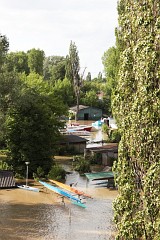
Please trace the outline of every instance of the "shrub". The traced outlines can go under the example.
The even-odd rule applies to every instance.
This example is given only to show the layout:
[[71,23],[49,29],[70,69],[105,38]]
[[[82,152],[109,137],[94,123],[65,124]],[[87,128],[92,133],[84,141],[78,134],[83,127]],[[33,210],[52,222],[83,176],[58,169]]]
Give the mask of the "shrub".
[[33,177],[34,179],[38,179],[44,177],[45,175],[45,173],[42,167],[39,166],[37,169],[37,172],[35,173],[33,173]]
[[81,157],[77,158],[74,164],[75,167],[74,168],[75,170],[81,173],[90,172],[91,172],[90,165],[90,161],[87,161],[83,158],[85,157]]
[[53,179],[56,180],[65,179],[66,173],[66,172],[60,165],[56,164],[55,165],[54,164],[49,172],[48,177],[49,179]]
[[109,137],[111,142],[119,143],[120,139],[121,141],[121,136],[118,130],[114,130],[113,132],[112,130],[110,137]]
[[110,129],[107,124],[103,124],[102,127],[102,132],[106,133],[109,137],[110,131]]
[[94,153],[94,155],[90,157],[90,163],[93,164],[102,164],[102,154],[100,153]]
[[6,162],[2,160],[0,160],[0,169],[3,170],[9,170],[10,169],[7,163],[8,162]]

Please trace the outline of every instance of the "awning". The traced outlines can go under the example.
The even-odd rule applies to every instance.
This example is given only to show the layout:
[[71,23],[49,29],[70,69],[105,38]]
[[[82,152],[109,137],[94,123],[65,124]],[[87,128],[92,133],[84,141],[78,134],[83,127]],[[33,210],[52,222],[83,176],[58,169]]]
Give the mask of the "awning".
[[113,172],[96,172],[94,173],[85,173],[85,175],[88,179],[89,180],[93,180],[91,181],[98,180],[113,179],[114,179],[114,175]]

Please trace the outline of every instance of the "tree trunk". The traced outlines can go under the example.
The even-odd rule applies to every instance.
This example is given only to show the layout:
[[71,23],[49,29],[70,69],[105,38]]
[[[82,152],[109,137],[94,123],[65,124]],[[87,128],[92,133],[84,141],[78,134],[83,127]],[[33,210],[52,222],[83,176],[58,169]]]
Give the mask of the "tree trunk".
[[79,94],[77,94],[76,98],[77,96],[77,105],[75,117],[75,121],[79,120],[78,119],[79,105]]

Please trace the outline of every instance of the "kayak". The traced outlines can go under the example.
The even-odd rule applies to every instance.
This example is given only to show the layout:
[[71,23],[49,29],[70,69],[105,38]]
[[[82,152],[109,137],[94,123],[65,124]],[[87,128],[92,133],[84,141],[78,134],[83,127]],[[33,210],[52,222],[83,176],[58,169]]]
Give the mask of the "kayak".
[[21,189],[31,191],[38,192],[41,191],[37,188],[32,187],[25,185],[17,185],[17,187]]
[[72,203],[82,207],[84,208],[86,207],[82,202],[81,204],[81,200],[73,196],[67,192],[64,191],[57,187],[52,186],[52,185],[42,181],[39,181],[39,183],[40,183],[44,186],[50,190],[55,192],[69,199],[69,201],[70,199]]
[[89,198],[93,198],[91,196],[87,194],[82,191],[79,191],[78,189],[68,186],[70,185],[64,184],[55,180],[51,180],[51,178],[49,181],[64,189],[72,192],[80,196],[84,196]]

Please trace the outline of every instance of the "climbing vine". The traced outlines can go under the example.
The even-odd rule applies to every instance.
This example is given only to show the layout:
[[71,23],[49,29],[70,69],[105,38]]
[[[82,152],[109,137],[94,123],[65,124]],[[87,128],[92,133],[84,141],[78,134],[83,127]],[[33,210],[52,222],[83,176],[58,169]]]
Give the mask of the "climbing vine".
[[156,240],[160,239],[160,4],[159,0],[120,0],[118,3],[119,25],[117,32],[117,43],[120,53],[120,67],[118,77],[118,83],[114,95],[112,106],[115,118],[116,118],[121,136],[121,140],[119,144],[119,155],[117,164],[114,166],[115,176],[115,180],[118,187],[119,194],[113,204],[114,210],[114,218],[117,228],[117,240],[152,240]]

